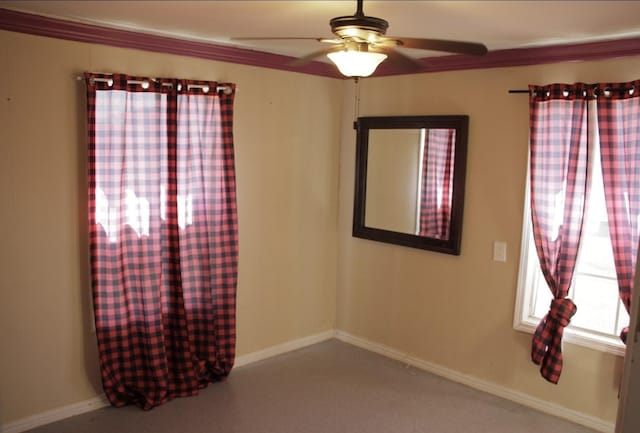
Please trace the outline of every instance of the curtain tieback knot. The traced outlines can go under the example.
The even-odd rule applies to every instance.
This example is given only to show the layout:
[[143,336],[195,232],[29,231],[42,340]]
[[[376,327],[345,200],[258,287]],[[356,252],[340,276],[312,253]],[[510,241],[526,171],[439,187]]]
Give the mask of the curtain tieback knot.
[[620,334],[620,337],[622,341],[626,346],[627,343],[628,335],[629,331],[629,327],[628,326],[623,328]]
[[576,312],[577,308],[571,299],[565,298],[561,299],[553,299],[551,303],[550,308],[548,315],[550,319],[557,321],[560,326],[565,327],[570,323],[570,320]]
[[566,299],[553,299],[548,313],[539,324],[534,334],[531,357],[533,362],[541,366],[540,371],[542,376],[552,383],[557,384],[561,373],[563,364],[561,343],[564,329],[569,323],[571,318],[576,312],[577,308],[573,301],[565,298]]

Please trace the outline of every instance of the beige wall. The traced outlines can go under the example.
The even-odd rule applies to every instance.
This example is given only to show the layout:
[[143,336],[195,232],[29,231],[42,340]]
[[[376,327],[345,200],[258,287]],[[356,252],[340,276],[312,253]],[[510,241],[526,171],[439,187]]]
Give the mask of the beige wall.
[[240,244],[238,299],[238,356],[334,328],[335,302],[339,124],[342,89],[339,80],[176,56],[99,46],[0,31],[0,332],[0,420],[2,424],[94,397],[101,392],[90,314],[90,292],[87,250],[84,109],[84,85],[75,79],[84,70],[237,82],[235,134]]
[[365,226],[412,234],[416,232],[416,215],[417,209],[419,158],[421,145],[419,129],[378,129],[369,131],[367,166]]
[[[637,79],[640,68],[640,58],[582,63],[572,63],[375,78],[361,81],[360,112],[362,116],[393,115],[467,114],[470,118],[466,190],[461,256],[453,256],[380,243],[351,237],[355,132],[349,127],[343,127],[340,174],[339,259],[337,311],[337,328],[464,374],[612,422],[615,418],[618,386],[622,363],[620,357],[565,343],[565,368],[558,386],[545,383],[529,359],[531,335],[512,330],[518,267],[527,158],[528,122],[528,95],[509,95],[507,90],[526,88],[529,83],[621,81]],[[506,264],[492,261],[493,240],[507,241],[508,257]],[[354,85],[345,82],[344,108],[353,105]],[[344,124],[354,115],[345,109]]]

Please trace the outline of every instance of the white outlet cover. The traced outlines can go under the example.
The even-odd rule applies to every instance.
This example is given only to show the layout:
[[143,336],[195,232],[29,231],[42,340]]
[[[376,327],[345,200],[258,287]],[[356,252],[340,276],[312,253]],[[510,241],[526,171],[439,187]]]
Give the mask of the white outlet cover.
[[493,248],[493,260],[495,261],[502,262],[506,262],[507,256],[507,243],[503,241],[494,241]]

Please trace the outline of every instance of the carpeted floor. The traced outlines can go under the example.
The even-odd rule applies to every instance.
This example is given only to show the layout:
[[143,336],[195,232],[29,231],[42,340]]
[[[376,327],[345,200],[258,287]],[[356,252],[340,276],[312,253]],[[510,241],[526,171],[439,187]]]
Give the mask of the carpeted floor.
[[211,385],[196,397],[177,399],[147,412],[131,407],[102,409],[35,429],[31,433],[287,433],[419,433],[594,433],[590,429],[534,411],[509,401],[495,397],[406,366],[398,362],[335,340],[331,340],[300,350],[236,369],[226,382]]

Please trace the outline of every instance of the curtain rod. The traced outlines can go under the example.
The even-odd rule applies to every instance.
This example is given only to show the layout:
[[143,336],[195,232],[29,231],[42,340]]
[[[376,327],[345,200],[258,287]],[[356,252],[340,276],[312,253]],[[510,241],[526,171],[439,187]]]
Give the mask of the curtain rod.
[[[609,92],[617,91],[618,92],[628,92],[631,94],[636,90],[634,85],[631,85],[631,87],[613,88],[609,88],[599,89],[597,84],[593,84],[587,85],[593,88],[597,92],[601,91],[605,92],[605,96]],[[531,90],[527,89],[511,89],[507,91],[510,94],[529,94]]]
[[[222,92],[228,95],[233,92],[231,86],[226,85],[216,86],[216,92]],[[107,83],[112,79],[106,78],[94,77],[90,79],[96,82],[102,82]],[[206,85],[188,84],[188,89],[198,88],[203,89],[210,87]],[[144,85],[145,81],[133,80],[127,80],[127,84],[137,84]],[[76,76],[77,81],[81,81],[85,80],[85,76]],[[164,86],[170,87],[173,85],[170,83],[160,83]],[[205,93],[208,91],[206,89]]]

